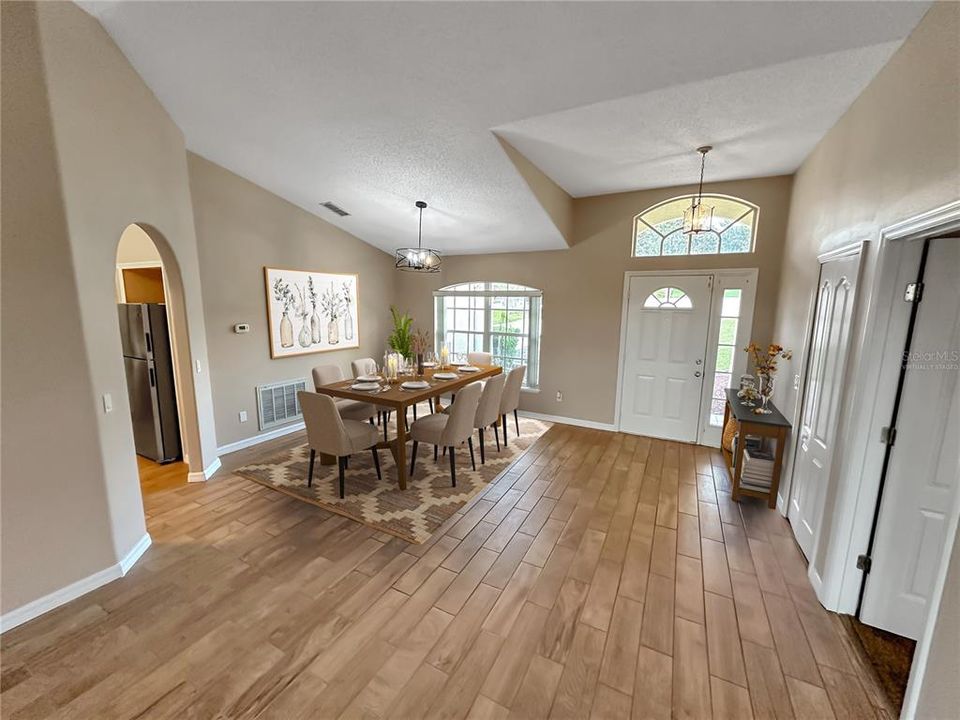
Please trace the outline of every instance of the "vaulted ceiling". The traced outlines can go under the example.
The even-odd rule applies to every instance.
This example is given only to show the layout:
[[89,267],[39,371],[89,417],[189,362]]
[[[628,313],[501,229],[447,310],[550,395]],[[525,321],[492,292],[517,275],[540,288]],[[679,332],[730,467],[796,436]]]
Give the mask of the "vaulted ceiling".
[[[792,173],[911,31],[930,4],[925,2],[384,2],[81,2],[98,18],[186,135],[187,147],[386,251],[416,240],[416,199],[430,203],[424,218],[424,242],[449,254],[565,248],[563,228],[544,207],[542,189],[535,188],[537,168],[573,197],[695,182],[698,172],[697,145],[714,144],[708,165],[708,181]],[[352,214],[341,219],[319,206],[331,200]],[[524,157],[537,167],[521,167]]]

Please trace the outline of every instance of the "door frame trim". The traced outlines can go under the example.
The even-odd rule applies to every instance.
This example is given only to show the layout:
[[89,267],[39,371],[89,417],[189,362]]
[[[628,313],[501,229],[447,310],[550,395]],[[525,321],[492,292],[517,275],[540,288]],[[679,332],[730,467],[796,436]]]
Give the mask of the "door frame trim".
[[[759,269],[755,267],[708,269],[702,268],[687,270],[629,270],[624,272],[621,306],[621,317],[618,356],[618,365],[615,401],[614,429],[618,432],[622,432],[621,421],[621,406],[625,356],[625,342],[626,338],[630,282],[633,277],[641,277],[660,276],[665,278],[681,276],[714,276],[715,282],[718,277],[750,275],[754,285],[754,300],[751,304],[751,311],[747,326],[748,334],[752,332],[757,282]],[[711,352],[710,341],[715,326],[714,309],[712,305],[713,295],[717,286],[716,281],[711,289],[711,307],[707,327],[705,369]],[[702,437],[702,425],[704,418],[704,400],[703,393],[708,385],[705,373],[701,388],[696,437],[698,445]],[[712,380],[714,370],[710,372]],[[717,352],[714,346],[712,353]]]

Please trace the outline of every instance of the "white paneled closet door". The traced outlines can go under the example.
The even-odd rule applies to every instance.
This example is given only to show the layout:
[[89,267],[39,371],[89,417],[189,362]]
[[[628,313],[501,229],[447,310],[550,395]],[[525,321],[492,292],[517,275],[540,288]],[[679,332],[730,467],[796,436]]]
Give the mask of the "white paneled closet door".
[[860,257],[859,253],[822,263],[821,270],[803,403],[788,511],[788,516],[799,546],[810,560],[820,527],[826,490],[835,446],[840,400],[844,385],[843,376],[845,370]]

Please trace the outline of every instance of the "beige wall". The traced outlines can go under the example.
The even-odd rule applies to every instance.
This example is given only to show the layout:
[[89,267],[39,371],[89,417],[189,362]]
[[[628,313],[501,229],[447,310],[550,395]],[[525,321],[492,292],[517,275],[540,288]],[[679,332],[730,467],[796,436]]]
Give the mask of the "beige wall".
[[[351,360],[360,357],[382,358],[390,325],[389,306],[394,298],[395,271],[391,256],[192,152],[188,160],[200,259],[200,265],[218,444],[223,446],[258,434],[256,385],[301,377],[310,377],[311,368],[320,364],[339,364],[349,376]],[[271,360],[269,351],[263,266],[334,272],[355,272],[359,274],[359,348]],[[250,334],[235,334],[231,328],[240,321],[252,324]],[[248,422],[241,424],[237,417],[242,409],[248,412]]]
[[131,225],[125,229],[121,236],[117,249],[116,260],[118,264],[128,263],[161,262],[160,254],[148,235],[138,225]]
[[[3,244],[2,583],[0,605],[4,613],[118,562],[142,539],[145,530],[115,310],[114,277],[118,240],[131,222],[141,223],[156,242],[173,289],[172,310],[180,316],[178,343],[185,351],[181,375],[190,406],[184,422],[193,426],[187,440],[193,470],[215,459],[215,447],[199,273],[183,136],[101,26],[73,3],[3,3]],[[100,398],[112,395],[114,411],[104,414]],[[202,372],[190,370],[196,360]]]
[[[854,242],[878,240],[880,228],[960,198],[960,20],[960,3],[936,3],[902,46],[809,156],[796,174],[774,327],[777,338],[786,346],[800,348],[804,340],[806,313],[814,292],[819,269],[817,254]],[[778,401],[788,415],[795,407],[796,395],[789,382],[778,386]],[[872,277],[860,278],[864,288]]]
[[[540,393],[523,393],[522,406],[525,410],[604,423],[614,422],[624,272],[630,270],[661,270],[755,267],[759,269],[753,336],[763,342],[770,341],[792,181],[790,176],[708,184],[707,190],[741,197],[760,206],[757,252],[749,255],[723,255],[674,258],[631,258],[632,219],[639,212],[660,201],[697,190],[694,185],[579,199],[574,200],[574,244],[570,249],[539,252],[445,257],[442,272],[436,275],[404,274],[399,280],[398,303],[411,311],[421,325],[433,327],[433,290],[449,284],[471,280],[509,281],[539,288],[544,292],[543,300]],[[555,401],[557,391],[563,391],[563,403]]]

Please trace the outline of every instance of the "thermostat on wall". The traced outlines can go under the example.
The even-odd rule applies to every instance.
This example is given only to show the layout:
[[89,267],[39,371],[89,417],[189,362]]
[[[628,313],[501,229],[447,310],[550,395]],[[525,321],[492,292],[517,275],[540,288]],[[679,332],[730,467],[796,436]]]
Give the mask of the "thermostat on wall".
[[234,332],[238,334],[247,333],[250,331],[250,324],[246,323],[238,323],[234,325]]

